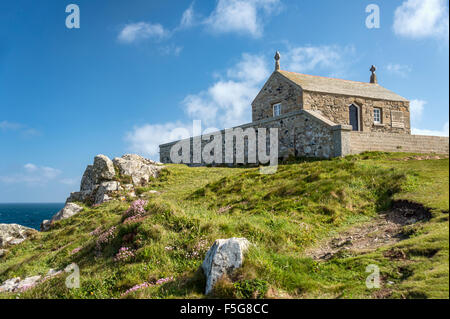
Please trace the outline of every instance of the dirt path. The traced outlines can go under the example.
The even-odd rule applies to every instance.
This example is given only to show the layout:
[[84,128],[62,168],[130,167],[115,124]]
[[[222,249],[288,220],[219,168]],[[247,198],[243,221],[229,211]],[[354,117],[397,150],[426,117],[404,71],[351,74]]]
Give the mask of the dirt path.
[[423,206],[405,201],[398,201],[394,203],[392,210],[379,215],[376,219],[366,223],[349,229],[330,240],[325,241],[318,246],[306,251],[306,255],[318,260],[328,260],[336,254],[345,251],[361,253],[375,250],[381,246],[390,245],[407,238],[402,232],[403,226],[414,224],[420,221],[429,220],[432,214]]

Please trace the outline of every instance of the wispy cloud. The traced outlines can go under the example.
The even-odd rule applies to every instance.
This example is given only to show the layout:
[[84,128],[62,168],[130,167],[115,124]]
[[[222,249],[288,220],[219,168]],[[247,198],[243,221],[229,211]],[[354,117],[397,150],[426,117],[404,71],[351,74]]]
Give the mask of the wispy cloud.
[[356,49],[352,46],[324,45],[322,46],[289,46],[288,50],[284,53],[282,53],[282,63],[281,68],[290,71],[304,73],[313,72],[327,72],[327,75],[336,77],[345,75],[348,65],[348,61],[352,61]]
[[38,185],[47,183],[51,181],[55,181],[62,173],[62,171],[58,169],[46,166],[39,166],[32,163],[28,163],[23,166],[22,170],[18,172],[13,174],[0,176],[0,182],[10,184],[19,183],[23,183],[31,185]]
[[393,27],[394,31],[397,35],[412,38],[439,37],[446,37],[448,40],[449,28],[449,13],[447,0],[407,0],[395,10],[394,24]]
[[412,69],[410,66],[406,65],[404,65],[391,63],[386,66],[386,70],[390,73],[404,78],[408,76],[409,73],[411,73]]
[[192,27],[194,25],[198,23],[195,19],[196,19],[196,15],[194,9],[194,2],[192,2],[190,6],[183,12],[181,19],[179,28],[183,29],[186,28]]
[[26,137],[40,135],[39,131],[24,124],[19,123],[11,122],[5,120],[0,122],[0,132],[5,132],[12,131],[20,133],[21,135]]
[[410,101],[410,114],[412,125],[416,125],[421,121],[425,105],[427,104],[427,101],[415,99]]
[[413,135],[422,135],[441,136],[445,137],[449,136],[449,122],[447,121],[444,126],[441,130],[423,129],[414,128],[414,126],[411,130]]
[[22,124],[9,122],[7,121],[3,121],[1,122],[0,123],[0,129],[4,131],[11,130],[17,130],[22,128],[23,126]]
[[164,28],[161,24],[155,24],[144,22],[138,22],[125,25],[120,32],[118,36],[118,40],[123,43],[129,44],[145,39],[155,39],[160,40],[166,38],[170,36],[170,32]]
[[418,128],[422,119],[423,114],[426,106],[428,102],[423,100],[413,99],[410,103],[410,111],[411,123],[412,129],[411,127],[412,134],[419,135],[445,136],[449,136],[449,122],[447,121],[442,129],[438,130],[432,129],[422,129]]
[[62,184],[69,185],[76,185],[80,183],[80,180],[77,178],[64,178],[60,180],[61,185]]
[[172,55],[175,56],[179,56],[181,53],[183,49],[183,47],[182,46],[178,46],[171,44],[169,45],[161,46],[159,49],[159,53],[160,51],[161,55],[168,56]]

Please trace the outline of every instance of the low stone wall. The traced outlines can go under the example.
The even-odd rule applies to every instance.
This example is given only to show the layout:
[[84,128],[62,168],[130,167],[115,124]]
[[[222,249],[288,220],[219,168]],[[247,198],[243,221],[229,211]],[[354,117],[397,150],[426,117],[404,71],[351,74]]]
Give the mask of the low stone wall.
[[357,154],[366,151],[406,152],[417,153],[426,153],[449,154],[449,137],[443,137],[415,135],[394,134],[371,132],[352,132],[347,133],[345,137],[348,148],[343,155],[350,154]]
[[[239,126],[233,129],[239,128],[245,131],[247,128],[262,129],[266,129],[266,149],[268,150],[270,145],[269,132],[269,128],[278,128],[278,157],[280,158],[292,155],[306,157],[328,158],[340,156],[342,151],[341,143],[342,137],[341,131],[350,129],[340,125],[336,125],[320,115],[312,111],[300,110],[276,117],[262,120]],[[210,163],[199,162],[198,157],[194,158],[193,152],[195,143],[201,143],[202,150],[211,140],[204,141],[199,137],[181,140],[190,144],[190,153],[189,164],[200,165]],[[172,163],[170,153],[173,146],[180,141],[160,145],[160,161],[163,163]],[[226,139],[225,137],[226,129],[212,134],[220,134],[222,141],[222,163],[231,164],[229,160],[225,158],[225,147]],[[235,160],[242,156],[240,149],[236,147],[236,139],[233,142],[233,164],[243,162]],[[244,163],[248,163],[248,140],[244,139]],[[256,149],[250,151],[258,154],[258,145],[256,145]],[[255,161],[260,162],[259,157]]]
[[[393,133],[369,132],[354,132],[349,125],[337,125],[315,111],[307,110],[299,110],[269,119],[265,119],[233,128],[245,131],[250,128],[255,128],[256,138],[260,132],[266,131],[266,151],[271,146],[269,128],[278,128],[278,134],[278,158],[284,158],[290,155],[301,157],[328,158],[357,154],[366,151],[407,152],[416,153],[428,153],[449,154],[449,137],[443,137],[412,135]],[[248,139],[244,136],[242,144],[238,144],[237,139],[230,140],[232,152],[227,157],[226,148],[227,139],[226,134],[227,130],[222,130],[211,134],[219,138],[219,143],[216,149],[211,150],[212,136],[207,140],[197,137],[160,145],[160,162],[165,163],[172,163],[171,156],[171,150],[177,143],[182,142],[189,146],[189,155],[182,162],[191,165],[220,164],[240,164],[260,162],[267,163],[267,158],[261,161],[258,157],[258,141],[249,148]],[[206,154],[213,155],[215,151],[219,150],[216,159],[205,162],[202,157],[193,155],[201,153],[207,148]],[[256,155],[256,161],[248,157]],[[202,150],[199,152],[193,152],[198,149]]]

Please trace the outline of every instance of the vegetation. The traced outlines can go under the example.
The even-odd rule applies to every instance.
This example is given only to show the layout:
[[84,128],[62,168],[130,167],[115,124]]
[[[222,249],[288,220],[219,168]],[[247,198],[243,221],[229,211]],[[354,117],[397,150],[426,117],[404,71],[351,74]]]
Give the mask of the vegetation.
[[[80,289],[68,289],[65,285],[66,274],[59,275],[21,293],[0,294],[4,298],[204,298],[205,279],[200,267],[206,252],[217,238],[245,237],[254,244],[247,254],[244,265],[229,278],[223,278],[216,286],[215,297],[253,298],[449,298],[449,230],[448,226],[449,194],[449,159],[418,160],[414,154],[376,152],[329,160],[296,160],[279,166],[276,175],[260,175],[258,168],[187,167],[183,165],[169,165],[160,177],[137,191],[142,200],[132,205],[131,200],[109,202],[96,207],[88,207],[80,214],[57,223],[53,229],[12,248],[0,261],[0,282],[13,277],[45,275],[50,268],[61,269],[74,262],[80,267],[81,285]],[[339,253],[326,260],[313,260],[305,252],[351,227],[368,223],[399,199],[421,204],[431,209],[431,219],[403,227],[403,241],[364,252]],[[379,265],[382,281],[380,289],[366,288],[366,267],[371,264]]]

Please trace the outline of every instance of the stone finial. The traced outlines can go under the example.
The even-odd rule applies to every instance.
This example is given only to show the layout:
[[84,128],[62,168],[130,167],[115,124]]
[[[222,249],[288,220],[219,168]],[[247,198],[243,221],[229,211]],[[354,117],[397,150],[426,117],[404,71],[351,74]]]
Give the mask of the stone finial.
[[370,80],[370,83],[375,84],[377,84],[378,83],[376,73],[375,75],[376,68],[373,64],[370,70],[372,73]]
[[275,64],[275,71],[281,70],[280,69],[280,61],[279,63],[280,57],[281,57],[279,52],[277,50],[276,53],[274,57],[275,61],[276,61]]

